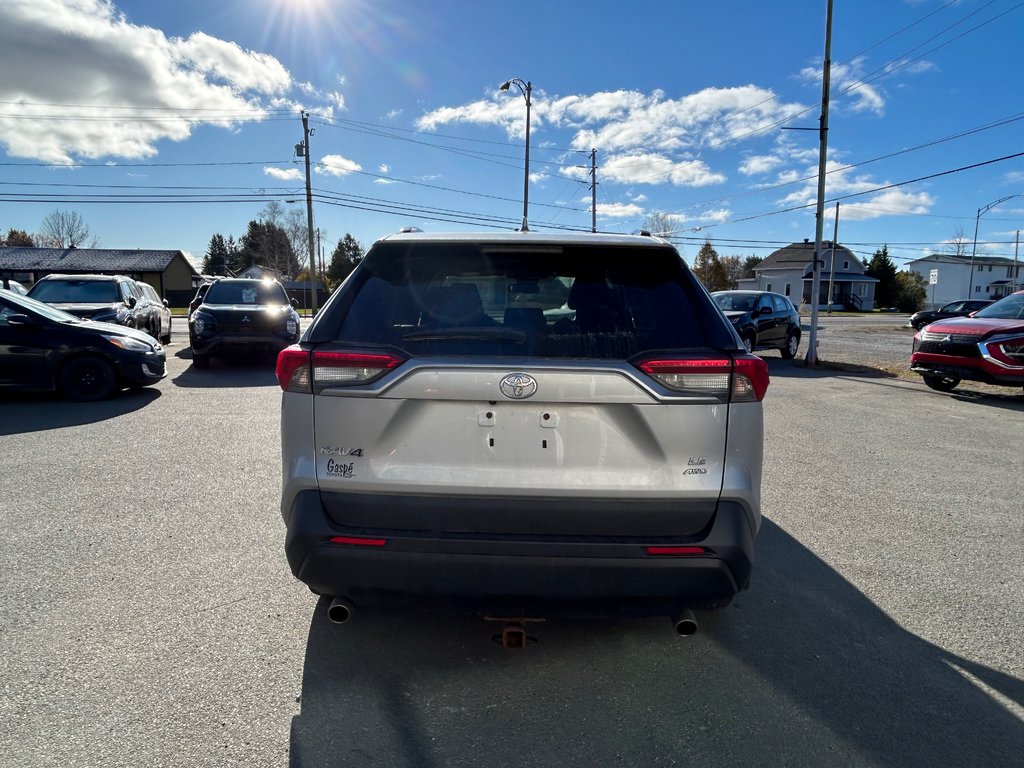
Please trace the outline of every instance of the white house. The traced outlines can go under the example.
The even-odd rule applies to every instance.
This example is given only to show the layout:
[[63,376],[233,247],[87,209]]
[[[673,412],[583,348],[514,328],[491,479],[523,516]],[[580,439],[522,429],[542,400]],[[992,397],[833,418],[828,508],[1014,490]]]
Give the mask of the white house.
[[997,299],[1024,288],[1024,264],[1005,257],[977,256],[972,260],[969,255],[934,254],[908,262],[906,268],[922,275],[928,283],[932,269],[936,271],[937,283],[927,286],[926,308],[934,308],[953,301],[964,299]]
[[[738,280],[738,289],[772,291],[789,297],[795,304],[810,304],[812,292],[814,243],[806,240],[774,251],[754,268],[755,277]],[[875,285],[880,281],[864,274],[864,263],[846,247],[839,245],[833,248],[831,241],[823,241],[820,260],[825,263],[820,268],[820,306],[827,306],[829,301],[829,285],[832,281],[832,305],[843,305],[850,309],[871,310],[874,306]]]

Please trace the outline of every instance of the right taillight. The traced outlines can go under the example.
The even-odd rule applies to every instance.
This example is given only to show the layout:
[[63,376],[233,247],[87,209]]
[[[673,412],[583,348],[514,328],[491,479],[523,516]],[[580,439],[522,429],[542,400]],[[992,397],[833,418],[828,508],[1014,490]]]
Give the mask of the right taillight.
[[715,359],[671,358],[646,360],[638,364],[639,368],[667,388],[688,395],[715,397],[725,402],[754,402],[762,400],[768,388],[769,378],[767,364],[759,357],[748,355],[731,360],[727,358]]
[[404,362],[404,358],[393,354],[340,351],[307,351],[294,344],[279,353],[277,364],[277,378],[283,390],[295,392],[318,392],[326,387],[353,386],[368,384]]

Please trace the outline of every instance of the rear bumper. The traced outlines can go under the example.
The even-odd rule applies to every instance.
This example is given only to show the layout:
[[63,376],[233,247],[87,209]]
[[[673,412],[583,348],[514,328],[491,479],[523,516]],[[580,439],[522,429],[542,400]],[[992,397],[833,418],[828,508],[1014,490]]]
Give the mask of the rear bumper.
[[[317,490],[299,492],[292,505],[285,550],[294,575],[320,594],[342,595],[357,604],[398,602],[432,604],[481,612],[515,611],[591,615],[668,615],[687,607],[714,607],[724,605],[749,584],[753,553],[753,536],[747,512],[739,502],[723,501],[701,533],[684,537],[637,537],[451,533],[340,527],[330,521]],[[646,554],[645,545],[684,545],[704,547],[702,556],[658,556]],[[386,538],[385,546],[368,547],[331,544],[329,538],[340,535]],[[449,514],[458,497],[438,498],[438,510]],[[400,506],[404,498],[395,495],[389,501]],[[424,499],[420,496],[416,503],[422,511]]]

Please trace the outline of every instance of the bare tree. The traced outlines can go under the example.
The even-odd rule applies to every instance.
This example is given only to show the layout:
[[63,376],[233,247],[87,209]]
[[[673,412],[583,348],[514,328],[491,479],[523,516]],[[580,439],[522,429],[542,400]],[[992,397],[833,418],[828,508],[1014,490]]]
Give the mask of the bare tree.
[[663,212],[653,211],[647,216],[642,225],[643,230],[650,232],[653,235],[668,238],[672,231],[673,223],[669,215]]
[[281,224],[296,255],[300,264],[308,265],[309,247],[308,240],[307,217],[305,211],[295,208],[290,208],[284,216]]
[[965,237],[962,228],[957,228],[952,238],[947,244],[946,249],[947,253],[956,256],[964,257],[970,255],[972,241]]
[[58,248],[98,247],[99,242],[98,238],[90,235],[90,229],[80,214],[76,211],[53,211],[42,221],[41,230],[36,239],[40,246]]

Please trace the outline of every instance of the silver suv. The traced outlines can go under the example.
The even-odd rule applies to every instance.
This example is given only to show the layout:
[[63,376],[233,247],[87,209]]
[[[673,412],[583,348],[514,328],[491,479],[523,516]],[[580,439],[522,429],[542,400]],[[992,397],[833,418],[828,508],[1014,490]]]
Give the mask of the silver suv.
[[317,593],[335,598],[328,615],[345,620],[356,605],[382,602],[466,608],[491,615],[607,614],[691,616],[676,625],[683,634],[697,628],[688,609],[726,605],[750,580],[754,538],[759,528],[762,457],[762,401],[770,380],[765,362],[747,353],[735,331],[668,242],[648,236],[402,233],[378,241],[296,344],[280,353],[276,371],[282,389],[283,515],[287,528],[286,553],[294,575]]

